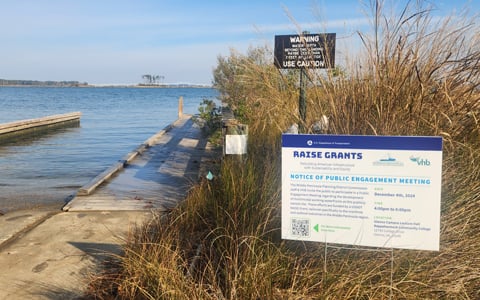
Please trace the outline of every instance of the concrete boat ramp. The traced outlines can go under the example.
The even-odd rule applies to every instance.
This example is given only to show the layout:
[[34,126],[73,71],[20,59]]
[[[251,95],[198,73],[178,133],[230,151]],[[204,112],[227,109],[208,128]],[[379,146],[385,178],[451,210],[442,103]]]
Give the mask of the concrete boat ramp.
[[192,184],[197,181],[199,176],[205,175],[205,168],[212,159],[212,152],[209,145],[199,129],[194,123],[189,116],[184,116],[148,140],[136,150],[130,153],[116,164],[95,178],[80,189],[74,199],[69,202],[62,210],[67,211],[98,211],[107,210],[111,211],[132,210],[168,210],[175,206],[179,200],[184,198]]
[[0,216],[0,299],[80,299],[88,286],[89,276],[94,273],[104,260],[114,254],[120,254],[122,245],[135,226],[148,221],[160,211],[169,209],[183,200],[190,187],[201,176],[205,176],[215,155],[203,136],[201,131],[192,121],[191,116],[182,116],[174,123],[154,136],[111,167],[81,188],[73,199],[61,210],[38,209],[12,212]]

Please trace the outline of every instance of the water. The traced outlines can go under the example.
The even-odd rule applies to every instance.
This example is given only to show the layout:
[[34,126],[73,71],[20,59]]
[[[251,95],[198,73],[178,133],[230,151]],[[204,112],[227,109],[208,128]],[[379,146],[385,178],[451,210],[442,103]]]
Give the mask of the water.
[[57,205],[61,207],[69,196],[94,177],[120,159],[154,134],[176,120],[178,111],[178,97],[184,96],[184,113],[196,114],[203,99],[215,100],[217,93],[212,89],[180,88],[157,89],[141,88],[78,88],[0,87],[0,124],[9,122],[77,111],[82,112],[80,125],[50,131],[39,136],[28,136],[6,143],[0,144],[0,211],[7,211],[17,209],[47,205]]

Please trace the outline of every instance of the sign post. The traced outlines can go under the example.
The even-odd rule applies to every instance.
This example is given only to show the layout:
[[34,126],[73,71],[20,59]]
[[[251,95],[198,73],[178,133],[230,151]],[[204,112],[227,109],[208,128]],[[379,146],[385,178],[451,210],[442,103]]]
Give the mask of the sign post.
[[306,69],[313,68],[333,68],[335,60],[335,43],[336,33],[316,34],[311,34],[303,31],[302,35],[281,35],[275,36],[275,47],[274,51],[275,57],[275,64],[277,68],[290,69],[300,69],[299,115],[302,122],[299,126],[299,132],[305,132],[304,124],[306,123],[306,88],[307,84],[306,80],[308,77],[306,73]]
[[304,124],[306,123],[306,96],[307,80],[308,76],[307,75],[306,70],[303,66],[300,70],[300,74],[299,95],[299,114],[300,118],[302,121],[299,125],[299,133],[305,133],[305,128]]

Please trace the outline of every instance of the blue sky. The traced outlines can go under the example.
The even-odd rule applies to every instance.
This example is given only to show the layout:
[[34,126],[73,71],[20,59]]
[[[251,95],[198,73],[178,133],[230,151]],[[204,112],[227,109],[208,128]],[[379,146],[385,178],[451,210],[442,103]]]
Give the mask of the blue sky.
[[[142,74],[152,74],[164,76],[164,83],[185,83],[210,84],[218,55],[228,56],[231,48],[243,53],[251,46],[273,44],[274,35],[297,33],[298,26],[311,32],[337,32],[337,40],[346,39],[359,29],[365,29],[368,23],[364,12],[370,0],[283,0],[233,1],[165,0],[0,0],[0,79],[58,80],[76,80],[93,84],[126,84],[142,82]],[[438,16],[450,15],[453,9],[460,10],[470,1],[430,0]],[[472,13],[478,13],[480,6],[479,0],[474,0],[469,3]]]

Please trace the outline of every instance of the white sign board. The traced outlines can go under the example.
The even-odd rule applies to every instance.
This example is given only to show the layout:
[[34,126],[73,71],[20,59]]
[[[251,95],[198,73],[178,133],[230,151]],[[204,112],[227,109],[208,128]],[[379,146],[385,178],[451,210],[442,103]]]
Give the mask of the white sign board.
[[442,157],[442,137],[359,136],[335,135],[292,135],[284,134],[282,138],[282,238],[287,239],[365,246],[439,251]]
[[225,154],[236,154],[240,155],[248,153],[247,152],[247,135],[226,135],[225,138]]

